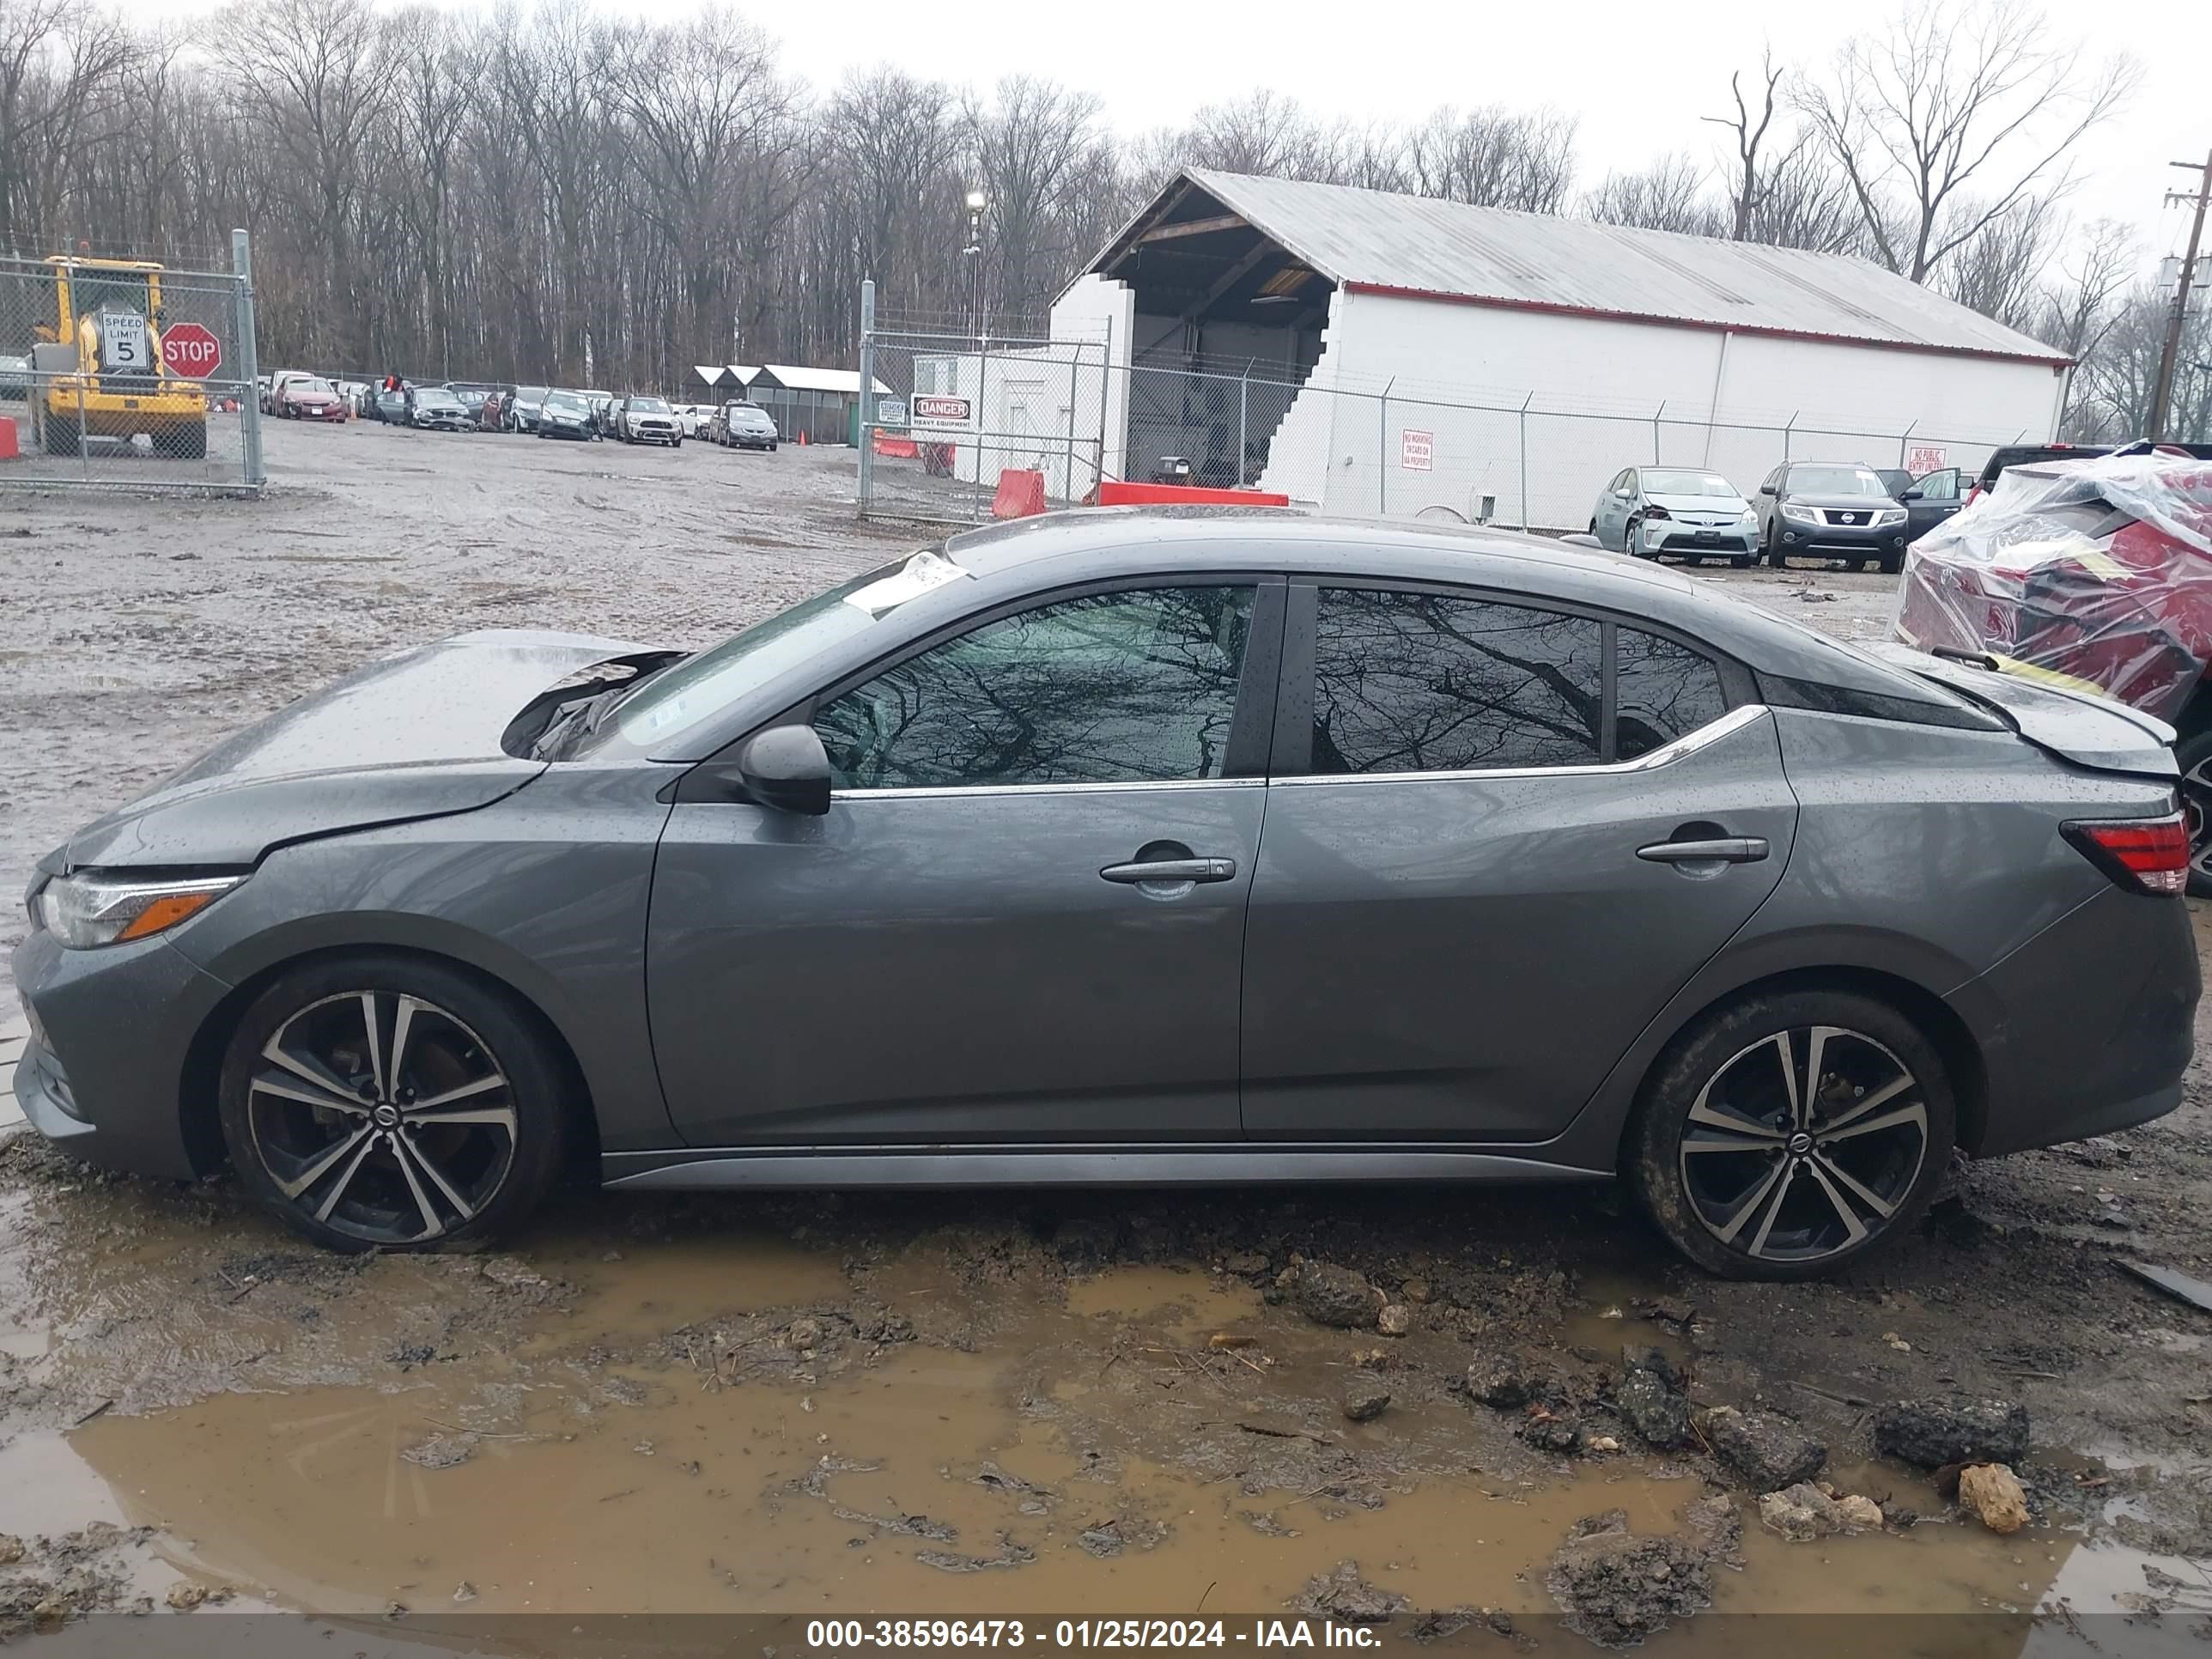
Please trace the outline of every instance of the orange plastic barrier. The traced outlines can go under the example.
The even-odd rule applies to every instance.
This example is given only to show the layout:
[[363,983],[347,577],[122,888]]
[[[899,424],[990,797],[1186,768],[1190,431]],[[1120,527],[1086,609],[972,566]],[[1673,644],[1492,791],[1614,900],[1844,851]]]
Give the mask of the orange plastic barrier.
[[1036,470],[1004,469],[1001,473],[993,507],[994,518],[1002,520],[1041,514],[1046,511],[1043,472]]
[[873,439],[873,453],[878,456],[896,459],[915,459],[918,453],[918,445],[915,440],[889,435],[879,430],[875,433]]
[[10,459],[18,458],[20,452],[16,422],[12,417],[0,416],[0,459]]
[[1107,480],[1097,488],[1098,506],[1194,504],[1289,507],[1291,498],[1285,494],[1251,490]]

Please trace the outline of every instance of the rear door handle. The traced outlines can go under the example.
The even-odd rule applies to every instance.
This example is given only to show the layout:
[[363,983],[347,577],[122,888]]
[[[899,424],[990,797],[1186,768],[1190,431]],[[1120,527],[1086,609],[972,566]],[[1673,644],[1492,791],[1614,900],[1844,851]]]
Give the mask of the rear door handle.
[[1711,862],[1746,863],[1764,860],[1769,856],[1770,848],[1766,839],[1759,837],[1722,837],[1711,839],[1658,842],[1638,848],[1636,855],[1642,860],[1667,863]]
[[1129,862],[1107,866],[1098,872],[1106,881],[1124,884],[1223,882],[1234,879],[1237,869],[1233,859],[1195,857]]

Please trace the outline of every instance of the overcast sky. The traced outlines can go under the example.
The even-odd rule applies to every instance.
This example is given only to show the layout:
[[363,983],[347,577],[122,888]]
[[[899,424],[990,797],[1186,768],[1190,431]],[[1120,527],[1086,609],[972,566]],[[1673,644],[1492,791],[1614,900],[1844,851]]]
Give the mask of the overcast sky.
[[[1723,134],[1697,118],[1726,108],[1730,70],[1756,64],[1767,40],[1786,62],[1824,64],[1844,37],[1886,15],[1881,0],[1677,0],[1662,9],[1642,0],[1497,4],[1497,0],[1224,1],[1149,9],[1028,0],[777,0],[740,9],[784,42],[786,67],[818,87],[834,84],[848,68],[889,60],[929,77],[984,82],[1016,70],[1050,76],[1097,93],[1112,125],[1127,133],[1185,119],[1198,106],[1266,85],[1324,114],[1363,119],[1416,118],[1440,104],[1553,105],[1577,117],[1583,185],[1672,149],[1708,156]],[[2204,79],[2212,58],[2212,3],[2170,3],[2149,8],[2053,7],[2054,25],[2093,55],[2126,47],[2143,63],[2144,81],[2129,106],[2080,148],[2074,209],[2079,217],[2112,216],[2140,226],[2148,258],[2179,250],[2187,216],[2160,206],[2165,191],[2195,182],[2166,164],[2212,149],[2212,100]],[[625,11],[664,17],[690,0],[614,0]],[[178,0],[123,0],[135,15],[174,14]],[[206,10],[214,0],[185,0],[185,9]],[[2102,19],[2127,20],[2128,27],[2096,28]]]

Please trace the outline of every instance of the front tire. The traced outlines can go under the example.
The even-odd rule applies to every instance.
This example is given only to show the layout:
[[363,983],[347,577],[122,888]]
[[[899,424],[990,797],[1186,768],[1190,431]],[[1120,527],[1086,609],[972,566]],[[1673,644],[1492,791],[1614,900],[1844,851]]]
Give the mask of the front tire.
[[1655,1225],[1690,1261],[1723,1278],[1784,1281],[1821,1278],[1892,1247],[1919,1223],[1941,1188],[1955,1140],[1956,1106],[1942,1059],[1914,1024],[1890,1005],[1854,991],[1811,988],[1753,994],[1708,1018],[1676,1042],[1648,1079],[1626,1143],[1626,1171]]
[[519,1221],[540,1203],[561,1170],[574,1103],[568,1080],[531,1015],[507,994],[443,963],[385,951],[325,957],[283,973],[248,1007],[229,1046],[221,1074],[219,1107],[224,1138],[242,1186],[265,1208],[315,1243],[340,1251],[432,1249],[460,1238],[495,1234]]

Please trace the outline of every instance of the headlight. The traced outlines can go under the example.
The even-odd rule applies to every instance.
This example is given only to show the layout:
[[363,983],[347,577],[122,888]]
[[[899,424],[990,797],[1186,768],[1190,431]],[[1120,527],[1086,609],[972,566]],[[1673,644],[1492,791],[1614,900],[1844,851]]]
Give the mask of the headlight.
[[1758,521],[1758,514],[1755,508],[1747,505],[1739,514],[1740,522],[1746,526],[1755,526]]
[[1901,507],[1880,510],[1874,522],[1878,526],[1887,526],[1905,524],[1907,520],[1908,512]]
[[33,921],[69,949],[86,949],[151,937],[185,921],[243,881],[242,874],[214,875],[157,881],[129,878],[121,874],[86,872],[50,879],[35,893],[32,907]]
[[1791,521],[1816,526],[1820,522],[1818,512],[1814,508],[1792,503],[1784,503],[1781,507],[1782,516]]

